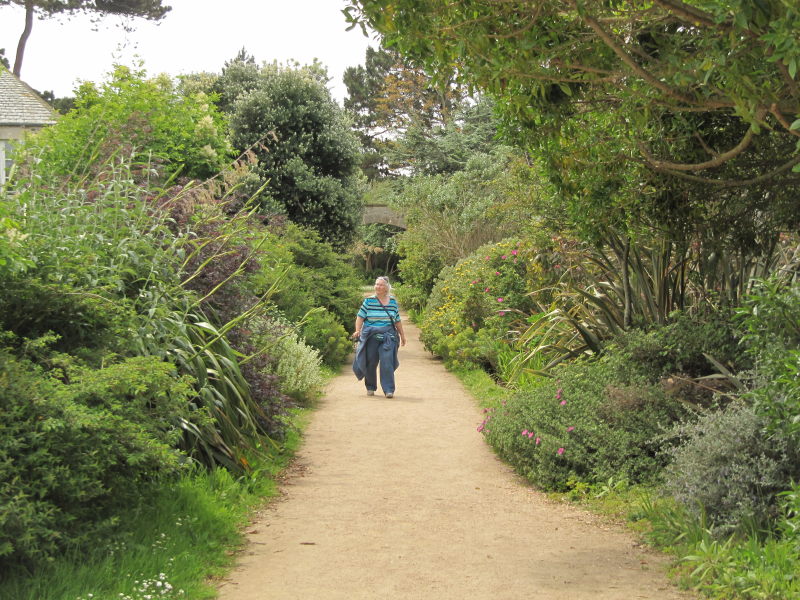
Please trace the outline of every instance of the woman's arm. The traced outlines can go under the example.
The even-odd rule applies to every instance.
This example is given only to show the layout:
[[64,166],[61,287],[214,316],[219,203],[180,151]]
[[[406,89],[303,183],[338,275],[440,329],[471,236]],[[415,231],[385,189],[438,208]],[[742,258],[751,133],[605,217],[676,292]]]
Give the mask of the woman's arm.
[[363,317],[357,316],[355,322],[355,331],[351,338],[355,339],[360,336],[361,331],[363,327],[364,319]]
[[400,336],[401,344],[402,347],[406,344],[406,339],[405,335],[401,321],[395,321],[395,326]]

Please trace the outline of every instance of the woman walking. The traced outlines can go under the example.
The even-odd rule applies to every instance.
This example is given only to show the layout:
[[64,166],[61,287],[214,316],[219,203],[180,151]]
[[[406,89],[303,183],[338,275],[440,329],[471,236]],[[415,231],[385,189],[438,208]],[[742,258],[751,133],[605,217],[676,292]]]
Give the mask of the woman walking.
[[375,281],[374,288],[375,294],[364,300],[357,314],[353,337],[359,340],[353,365],[353,370],[359,380],[364,379],[367,395],[372,396],[377,389],[376,369],[379,373],[381,388],[387,398],[393,398],[395,390],[394,372],[399,365],[397,355],[399,346],[404,346],[406,342],[396,299],[390,295],[391,289],[388,277],[380,276]]

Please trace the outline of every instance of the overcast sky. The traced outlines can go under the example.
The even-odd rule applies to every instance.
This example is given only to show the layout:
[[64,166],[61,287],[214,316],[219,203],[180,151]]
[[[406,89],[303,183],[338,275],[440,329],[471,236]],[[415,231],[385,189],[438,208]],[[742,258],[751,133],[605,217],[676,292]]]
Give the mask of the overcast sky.
[[[326,65],[332,79],[329,85],[335,98],[341,102],[346,93],[342,80],[345,67],[363,64],[366,47],[377,43],[365,37],[358,27],[349,32],[342,12],[345,0],[163,0],[173,8],[158,25],[142,19],[133,19],[134,32],[126,33],[115,16],[103,19],[95,32],[88,18],[81,16],[34,21],[33,30],[27,44],[20,77],[38,91],[51,90],[59,97],[71,95],[77,80],[102,81],[115,62],[130,65],[137,54],[144,62],[144,66],[150,76],[163,72],[172,75],[202,71],[216,72],[243,47],[260,62],[277,60],[283,62],[293,59],[307,65],[317,58]],[[13,5],[0,8],[0,45],[13,67],[17,43],[24,24],[24,10]]]

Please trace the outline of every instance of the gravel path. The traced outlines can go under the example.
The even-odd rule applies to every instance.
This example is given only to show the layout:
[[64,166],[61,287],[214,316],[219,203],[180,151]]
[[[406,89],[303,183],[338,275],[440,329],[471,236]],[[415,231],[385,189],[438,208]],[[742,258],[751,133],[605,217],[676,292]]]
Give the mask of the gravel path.
[[424,351],[413,323],[405,321],[409,344],[400,350],[396,398],[368,397],[347,366],[329,385],[325,397],[313,415],[295,464],[283,486],[282,497],[268,506],[248,531],[249,543],[239,558],[238,567],[219,585],[221,600],[495,599],[580,600],[684,599],[693,597],[670,586],[664,573],[665,560],[637,545],[630,535],[577,508],[553,502],[524,483],[495,456],[476,429],[482,418],[479,408],[456,379]]

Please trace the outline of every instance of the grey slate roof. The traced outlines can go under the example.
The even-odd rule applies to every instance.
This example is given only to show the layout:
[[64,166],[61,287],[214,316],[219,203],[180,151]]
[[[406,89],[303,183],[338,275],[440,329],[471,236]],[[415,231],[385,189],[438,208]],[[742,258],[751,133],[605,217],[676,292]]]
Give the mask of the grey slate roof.
[[0,66],[0,126],[38,127],[55,123],[56,117],[55,111],[27,85],[6,69]]

